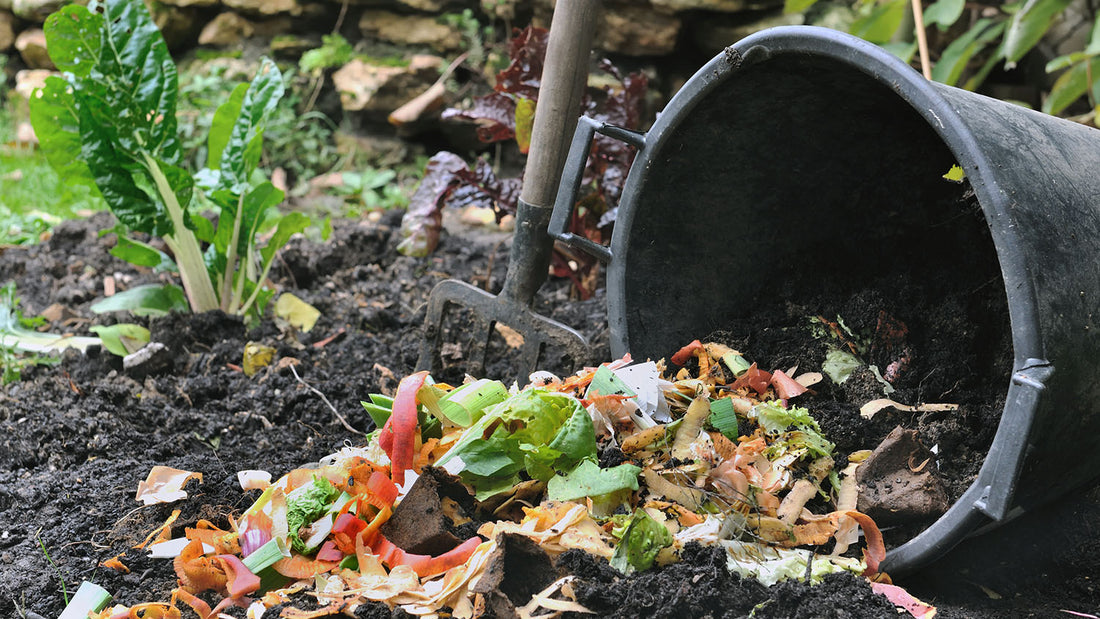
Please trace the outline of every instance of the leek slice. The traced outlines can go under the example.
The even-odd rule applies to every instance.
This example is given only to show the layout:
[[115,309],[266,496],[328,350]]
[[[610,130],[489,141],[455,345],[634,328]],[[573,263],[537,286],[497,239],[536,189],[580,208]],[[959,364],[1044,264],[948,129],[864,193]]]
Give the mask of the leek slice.
[[284,539],[276,537],[273,538],[244,558],[241,562],[254,574],[256,574],[282,559],[290,556],[290,551]]
[[98,613],[110,603],[113,596],[100,586],[88,581],[83,581],[78,589],[58,619],[86,619],[90,613]]
[[727,367],[733,372],[735,376],[739,376],[750,368],[751,364],[740,355],[735,352],[731,351],[722,356],[722,360]]
[[378,405],[371,402],[361,401],[362,405],[369,415],[377,428],[382,428],[392,413],[390,408]]
[[468,427],[480,418],[490,408],[506,400],[510,395],[503,382],[486,379],[479,380],[462,385],[445,395],[440,402],[441,411],[445,417],[462,427]]
[[739,428],[737,416],[734,407],[732,398],[724,397],[710,403],[710,411],[709,424],[729,439],[736,440],[739,436]]

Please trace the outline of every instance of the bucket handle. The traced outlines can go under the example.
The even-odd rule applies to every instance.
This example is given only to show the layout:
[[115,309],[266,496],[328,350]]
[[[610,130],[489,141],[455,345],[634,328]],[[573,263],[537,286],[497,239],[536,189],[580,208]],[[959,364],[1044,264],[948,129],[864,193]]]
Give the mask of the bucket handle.
[[576,202],[593,139],[597,133],[622,141],[640,150],[644,149],[646,142],[645,134],[583,116],[578,119],[577,127],[572,140],[554,204],[552,216],[547,231],[550,236],[572,248],[583,251],[606,263],[612,259],[612,249],[567,231],[569,220]]

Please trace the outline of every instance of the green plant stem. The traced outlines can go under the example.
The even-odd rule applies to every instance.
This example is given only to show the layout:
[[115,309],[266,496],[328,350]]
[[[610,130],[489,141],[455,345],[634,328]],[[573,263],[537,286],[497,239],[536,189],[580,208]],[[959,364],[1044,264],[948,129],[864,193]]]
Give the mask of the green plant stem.
[[256,284],[250,296],[237,313],[240,315],[245,315],[256,299],[263,288],[263,284],[266,280],[274,260],[273,259],[266,263],[259,278],[256,280]]
[[233,226],[230,243],[226,251],[226,265],[222,284],[221,303],[221,309],[226,312],[231,312],[239,301],[239,296],[232,294],[236,277],[237,247],[239,242],[243,209],[244,195],[239,198]]
[[171,250],[179,268],[180,275],[193,312],[199,313],[219,308],[217,297],[197,240],[193,232],[185,225],[183,217],[184,213],[173,190],[156,160],[148,152],[142,152],[146,165],[151,174],[172,221],[174,230],[172,234],[164,237],[166,243]]
[[40,536],[41,528],[35,534],[35,538],[39,545],[47,561],[53,569],[57,572],[62,589],[64,602],[65,600],[66,606],[69,602],[66,584],[63,575],[50,556]]

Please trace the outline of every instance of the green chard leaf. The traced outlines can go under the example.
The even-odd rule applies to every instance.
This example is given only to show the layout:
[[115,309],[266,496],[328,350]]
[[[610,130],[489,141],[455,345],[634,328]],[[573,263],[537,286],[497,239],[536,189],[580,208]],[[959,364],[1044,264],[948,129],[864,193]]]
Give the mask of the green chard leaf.
[[[80,157],[86,163],[103,196],[120,221],[132,229],[159,235],[171,234],[174,226],[164,207],[144,189],[156,186],[147,168],[144,153],[174,169],[182,157],[175,114],[178,83],[176,68],[160,33],[143,3],[120,0],[109,0],[105,3],[93,2],[89,8],[70,4],[49,17],[44,25],[52,61],[66,71],[80,138]],[[75,146],[72,136],[46,131],[41,138],[46,151]],[[185,183],[178,172],[165,169],[171,185],[185,190],[178,200],[184,209],[190,201],[190,176]],[[37,114],[44,117],[61,102],[57,96],[37,98],[32,106],[47,106]],[[59,136],[63,142],[50,143]]]
[[175,270],[175,264],[169,255],[147,244],[119,235],[116,246],[109,250],[110,254],[134,265],[151,268],[158,272]]
[[30,119],[40,143],[40,148],[50,164],[69,185],[82,185],[90,187],[94,195],[100,195],[92,173],[87,164],[77,156],[81,151],[81,141],[79,123],[75,99],[67,82],[59,76],[51,76],[46,79],[44,88],[37,92],[30,107]]
[[113,354],[124,357],[144,347],[150,340],[150,331],[141,325],[126,323],[120,323],[115,325],[105,326],[93,326],[89,329],[99,336],[104,347]]
[[128,311],[139,316],[163,316],[173,312],[186,312],[188,308],[186,297],[179,287],[172,285],[146,284],[127,290],[93,303],[89,308],[96,313],[103,313],[115,311]]
[[1018,61],[1039,42],[1049,29],[1054,18],[1065,10],[1070,4],[1072,0],[1027,0],[1023,7],[1014,14],[1009,24],[1004,37],[1004,55],[1006,62],[1006,68],[1013,68]]
[[[234,99],[239,89],[234,91],[230,99],[223,107],[229,106],[225,114],[227,118],[235,109],[238,113],[223,149],[213,160],[218,162],[223,184],[238,194],[244,193],[252,174],[258,165],[261,154],[263,133],[267,119],[284,94],[284,85],[281,73],[272,60],[264,57],[260,68],[238,104]],[[222,138],[215,139],[210,140],[210,153],[214,152]],[[224,127],[211,127],[211,137],[215,134]],[[222,122],[228,119],[215,117],[215,121]]]
[[242,83],[236,86],[227,100],[217,108],[211,122],[210,132],[208,138],[208,155],[207,168],[213,170],[220,170],[222,157],[241,112],[245,97],[250,85]]

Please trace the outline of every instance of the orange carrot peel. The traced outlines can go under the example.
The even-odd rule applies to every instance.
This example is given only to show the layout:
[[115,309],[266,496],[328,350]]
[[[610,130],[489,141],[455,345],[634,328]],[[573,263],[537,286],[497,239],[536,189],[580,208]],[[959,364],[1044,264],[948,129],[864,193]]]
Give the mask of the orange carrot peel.
[[448,552],[436,556],[424,555],[409,553],[398,547],[383,536],[379,535],[373,547],[374,554],[378,555],[382,562],[393,568],[399,565],[408,565],[420,578],[428,578],[443,573],[452,568],[465,563],[473,554],[482,541],[479,537],[472,537]]
[[418,421],[417,408],[417,391],[423,386],[428,374],[426,370],[405,377],[400,382],[393,402],[391,415],[384,426],[379,437],[379,444],[391,459],[391,480],[400,486],[405,484],[405,471],[413,468]]

